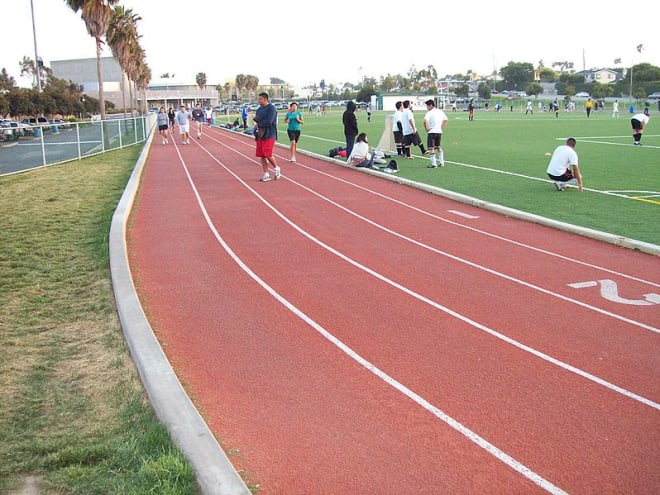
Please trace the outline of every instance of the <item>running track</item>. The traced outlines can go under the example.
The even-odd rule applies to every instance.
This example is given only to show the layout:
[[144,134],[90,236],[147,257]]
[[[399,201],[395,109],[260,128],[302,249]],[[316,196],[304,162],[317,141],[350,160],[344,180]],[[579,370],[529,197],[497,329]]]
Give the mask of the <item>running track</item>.
[[275,148],[284,176],[278,181],[260,183],[252,138],[207,127],[203,139],[188,146],[163,145],[155,137],[132,215],[127,238],[131,271],[148,318],[175,371],[238,470],[244,471],[261,494],[460,494],[493,493],[660,494],[660,304],[659,258],[478,209],[316,158],[299,155],[297,164],[287,163],[288,149]]

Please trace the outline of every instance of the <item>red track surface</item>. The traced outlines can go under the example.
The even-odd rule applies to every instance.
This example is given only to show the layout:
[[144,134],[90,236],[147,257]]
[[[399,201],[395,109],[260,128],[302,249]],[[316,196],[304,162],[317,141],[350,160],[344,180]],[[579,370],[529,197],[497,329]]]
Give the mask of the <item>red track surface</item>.
[[302,155],[297,164],[287,163],[288,150],[278,149],[283,179],[262,184],[251,138],[208,128],[204,137],[188,146],[153,144],[128,232],[131,269],[150,321],[178,376],[226,450],[237,469],[243,469],[262,494],[544,493],[623,494],[660,493],[660,304],[631,305],[602,298],[599,287],[572,288],[568,284],[608,279],[615,282],[621,298],[644,301],[644,294],[660,293],[658,258],[463,205],[376,177]]

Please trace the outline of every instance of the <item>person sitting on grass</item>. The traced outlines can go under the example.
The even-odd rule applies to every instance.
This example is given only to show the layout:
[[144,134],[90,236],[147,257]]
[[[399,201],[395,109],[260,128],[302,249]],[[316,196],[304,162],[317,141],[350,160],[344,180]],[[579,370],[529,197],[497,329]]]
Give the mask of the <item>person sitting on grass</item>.
[[370,151],[370,149],[366,133],[362,132],[357,136],[355,144],[347,160],[348,163],[352,166],[358,167],[373,168],[374,156]]

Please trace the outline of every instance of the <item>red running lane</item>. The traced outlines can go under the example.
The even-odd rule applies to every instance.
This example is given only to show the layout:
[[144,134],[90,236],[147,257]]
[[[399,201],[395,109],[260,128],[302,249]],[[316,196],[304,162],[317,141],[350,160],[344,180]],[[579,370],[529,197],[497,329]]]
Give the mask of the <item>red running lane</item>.
[[[226,450],[237,452],[229,458],[264,494],[405,493],[658,493],[659,489],[660,429],[658,363],[659,305],[633,305],[605,300],[597,287],[574,288],[567,284],[613,279],[621,296],[634,300],[658,292],[658,258],[479,210],[314,158],[300,157],[298,165],[281,161],[284,177],[278,182],[259,183],[260,168],[253,159],[253,141],[236,134],[208,129],[201,142],[181,147],[153,145],[129,229],[130,263],[143,305],[173,367]],[[209,228],[196,194],[218,236]],[[467,218],[448,211],[458,211],[479,218]]]

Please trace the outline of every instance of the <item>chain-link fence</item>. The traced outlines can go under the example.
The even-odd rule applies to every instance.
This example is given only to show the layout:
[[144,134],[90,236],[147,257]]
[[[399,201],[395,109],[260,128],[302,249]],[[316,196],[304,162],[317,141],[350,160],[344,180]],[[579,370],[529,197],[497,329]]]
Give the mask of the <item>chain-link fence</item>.
[[25,135],[5,134],[0,141],[0,175],[9,174],[78,159],[144,142],[155,124],[155,114],[145,116],[111,119],[103,121],[63,122],[32,126],[32,132]]

